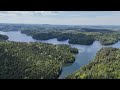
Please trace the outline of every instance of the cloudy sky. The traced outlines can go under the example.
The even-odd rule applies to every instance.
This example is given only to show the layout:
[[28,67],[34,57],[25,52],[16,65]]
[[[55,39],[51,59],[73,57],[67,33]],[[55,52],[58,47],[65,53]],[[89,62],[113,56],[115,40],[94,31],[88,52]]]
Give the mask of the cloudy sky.
[[31,24],[60,24],[65,25],[63,24],[68,25],[120,25],[120,11],[0,11],[0,23],[14,23]]

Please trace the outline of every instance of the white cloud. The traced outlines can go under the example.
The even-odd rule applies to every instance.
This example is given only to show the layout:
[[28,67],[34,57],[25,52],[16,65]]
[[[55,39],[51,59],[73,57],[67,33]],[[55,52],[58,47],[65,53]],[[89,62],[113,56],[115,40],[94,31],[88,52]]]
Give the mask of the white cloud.
[[106,11],[108,12],[102,11],[78,11],[80,12],[76,11],[0,11],[0,23],[23,23],[44,24],[72,24],[76,25],[74,24],[85,25],[120,25],[120,11]]
[[7,16],[11,15],[24,16],[28,16],[41,15],[45,16],[50,15],[57,15],[57,11],[0,11],[0,15],[4,15],[3,16],[7,15]]

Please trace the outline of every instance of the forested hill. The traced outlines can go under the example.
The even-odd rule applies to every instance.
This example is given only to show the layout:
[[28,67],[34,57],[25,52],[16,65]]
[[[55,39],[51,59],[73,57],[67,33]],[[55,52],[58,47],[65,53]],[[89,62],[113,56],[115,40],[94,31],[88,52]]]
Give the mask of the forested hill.
[[0,33],[0,41],[3,41],[8,39],[8,36],[6,35],[1,35]]
[[86,32],[109,32],[107,33],[112,32],[114,32],[112,30],[108,29],[101,29],[89,28],[81,28],[80,32],[81,31]]
[[61,72],[63,64],[67,63],[71,63],[74,62],[75,58],[74,53],[78,53],[78,50],[74,48],[70,48],[69,46],[65,45],[56,45],[40,43],[32,43],[8,42],[0,42],[0,79],[53,79],[58,78]]
[[89,64],[83,67],[78,71],[67,77],[68,80],[68,78],[71,79],[120,79],[120,49],[114,48],[108,47],[110,48],[103,48],[99,51],[98,51],[96,56],[94,60]]

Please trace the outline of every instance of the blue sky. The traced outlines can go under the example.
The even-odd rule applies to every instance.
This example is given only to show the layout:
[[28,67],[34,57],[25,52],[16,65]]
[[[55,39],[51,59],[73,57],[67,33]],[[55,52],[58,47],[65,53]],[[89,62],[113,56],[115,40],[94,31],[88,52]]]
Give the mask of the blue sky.
[[33,24],[54,24],[71,25],[120,25],[120,11],[0,11],[0,23],[16,23]]

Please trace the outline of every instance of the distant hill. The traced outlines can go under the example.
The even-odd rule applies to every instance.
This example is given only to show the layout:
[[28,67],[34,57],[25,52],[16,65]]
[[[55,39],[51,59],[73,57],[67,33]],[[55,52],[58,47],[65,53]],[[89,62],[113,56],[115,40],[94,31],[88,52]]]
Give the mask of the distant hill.
[[108,30],[119,31],[120,30],[120,26],[116,25],[59,25],[45,24],[16,24],[4,23],[0,23],[0,31],[12,31],[25,30],[29,30],[27,29],[32,30],[30,29],[34,30],[38,29],[36,30],[82,30],[80,29],[85,30],[83,29],[88,30],[89,28],[90,32],[92,28],[92,31],[96,30],[97,28],[99,32],[99,28],[101,30],[106,30],[104,31]]
[[100,29],[88,28],[81,28],[81,30],[79,31],[86,32],[114,32],[112,30],[106,29]]

